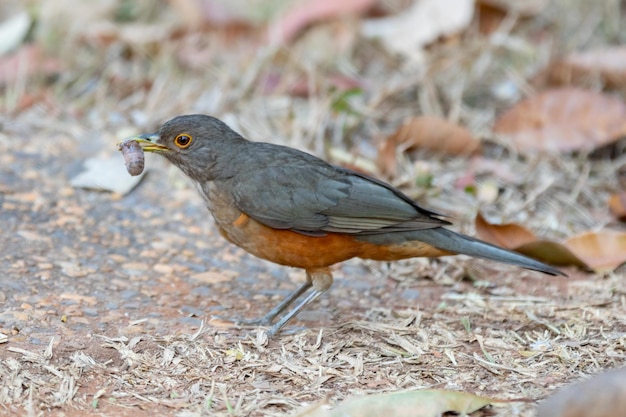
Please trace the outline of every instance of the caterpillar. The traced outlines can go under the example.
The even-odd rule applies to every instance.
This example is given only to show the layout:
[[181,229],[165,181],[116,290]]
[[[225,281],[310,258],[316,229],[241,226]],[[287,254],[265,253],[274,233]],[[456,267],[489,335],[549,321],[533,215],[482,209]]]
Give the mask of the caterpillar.
[[141,174],[144,169],[144,153],[143,149],[137,141],[131,140],[127,140],[129,141],[124,141],[118,144],[118,149],[122,152],[125,162],[128,173],[132,176],[136,176]]

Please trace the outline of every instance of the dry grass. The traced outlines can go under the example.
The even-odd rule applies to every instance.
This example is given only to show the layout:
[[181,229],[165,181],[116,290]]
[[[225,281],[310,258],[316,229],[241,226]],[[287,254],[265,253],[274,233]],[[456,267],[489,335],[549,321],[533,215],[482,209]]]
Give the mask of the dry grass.
[[[219,312],[256,316],[272,305],[303,276],[252,258],[220,241],[193,189],[179,173],[160,161],[148,160],[154,170],[135,193],[125,198],[68,188],[68,179],[89,155],[115,152],[114,142],[133,131],[151,130],[175,114],[202,112],[218,116],[249,137],[305,149],[331,160],[333,155],[357,155],[367,161],[376,160],[376,141],[393,131],[407,117],[423,113],[442,115],[465,125],[489,143],[483,157],[514,178],[510,183],[492,179],[490,170],[478,171],[477,181],[506,186],[496,201],[485,203],[455,187],[456,180],[471,168],[470,159],[425,156],[401,160],[401,173],[390,180],[431,209],[451,215],[461,231],[472,233],[472,221],[479,207],[491,220],[521,222],[542,235],[557,239],[610,223],[610,217],[601,215],[608,195],[619,189],[626,157],[596,160],[580,156],[520,156],[489,132],[496,114],[511,102],[511,97],[494,94],[498,86],[512,86],[523,95],[533,92],[527,79],[557,54],[581,47],[620,41],[621,11],[617,0],[596,2],[555,2],[541,15],[489,39],[471,34],[431,49],[426,73],[404,65],[374,44],[356,38],[356,21],[315,26],[288,48],[258,48],[254,33],[236,30],[183,33],[159,43],[118,41],[99,47],[87,35],[67,29],[65,41],[47,46],[64,61],[65,69],[55,81],[16,82],[3,87],[0,139],[0,198],[3,235],[1,264],[7,277],[0,279],[0,344],[0,413],[27,415],[176,415],[257,416],[284,415],[324,399],[336,404],[348,396],[418,388],[448,388],[501,398],[542,398],[561,385],[624,363],[626,345],[626,290],[622,272],[596,276],[571,269],[569,279],[543,277],[533,273],[459,257],[436,260],[414,260],[385,264],[352,260],[337,268],[336,286],[299,320],[299,328],[268,341],[261,330],[232,328],[209,318]],[[354,113],[332,111],[339,94],[328,74],[341,73],[367,83],[367,93],[350,98]],[[502,415],[533,416],[534,404],[514,402]],[[436,178],[432,188],[414,186],[416,171],[425,167]],[[192,277],[209,269],[227,278],[208,283]],[[294,84],[307,86],[314,93],[304,97],[291,94]],[[35,96],[35,105],[24,106],[25,95]]]

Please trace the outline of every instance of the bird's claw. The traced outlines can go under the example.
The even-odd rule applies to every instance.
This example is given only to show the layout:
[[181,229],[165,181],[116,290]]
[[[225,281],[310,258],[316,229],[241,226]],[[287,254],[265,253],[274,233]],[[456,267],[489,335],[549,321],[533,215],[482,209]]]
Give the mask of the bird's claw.
[[265,316],[259,318],[251,319],[239,317],[226,317],[219,315],[213,315],[212,317],[219,320],[230,322],[238,326],[272,326],[272,318]]

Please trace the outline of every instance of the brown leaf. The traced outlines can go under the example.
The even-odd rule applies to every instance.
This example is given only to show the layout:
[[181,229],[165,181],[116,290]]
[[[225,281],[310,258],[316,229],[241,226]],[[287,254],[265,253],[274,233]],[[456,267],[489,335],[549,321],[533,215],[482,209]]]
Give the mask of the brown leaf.
[[378,2],[374,0],[344,0],[340,1],[332,0],[307,0],[303,2],[295,2],[293,7],[289,10],[272,25],[269,30],[270,34],[270,40],[275,43],[286,43],[293,39],[306,27],[315,22],[331,19],[351,14],[359,14],[365,12]]
[[611,211],[618,219],[622,221],[626,221],[626,191],[611,195],[608,202],[609,207]]
[[478,0],[477,3],[482,6],[488,6],[501,11],[518,15],[521,17],[534,17],[543,11],[548,4],[548,0],[528,0],[524,1],[512,0]]
[[585,269],[589,269],[588,265],[580,259],[565,246],[556,242],[545,240],[540,240],[530,231],[524,227],[513,223],[499,225],[488,223],[480,213],[476,216],[475,223],[477,234],[485,241],[523,254],[534,259],[554,265],[561,266],[575,266]]
[[479,33],[488,35],[498,30],[503,21],[506,17],[507,13],[499,8],[491,6],[491,4],[480,1],[476,4],[475,18],[478,20]]
[[574,85],[583,86],[591,84],[594,81],[601,81],[606,87],[617,89],[622,88],[626,86],[626,46],[613,46],[587,51],[573,53],[561,60],[553,62],[542,75],[546,77],[546,83],[556,85]]
[[566,151],[589,150],[612,142],[626,134],[626,104],[619,99],[608,95],[575,88],[562,88],[549,90],[520,102],[501,116],[493,127],[496,133],[507,136],[521,151]]
[[626,262],[626,232],[610,230],[603,230],[595,232],[586,232],[568,239],[563,244],[593,269],[598,272],[612,271],[622,264]]
[[396,154],[397,148],[406,151],[419,149],[455,155],[467,155],[477,152],[480,147],[480,142],[465,128],[440,118],[432,116],[418,116],[410,119],[394,133],[387,138],[381,145],[379,151],[379,164],[382,171],[388,174],[395,174],[397,165]]
[[476,4],[478,22],[480,33],[485,34],[490,34],[496,31],[502,22],[509,14],[513,14],[522,18],[531,18],[537,15],[544,9],[547,4],[547,0],[533,0],[520,2],[515,0],[478,0]]
[[536,241],[527,243],[515,248],[515,251],[523,254],[527,256],[545,263],[557,266],[574,266],[588,271],[592,269],[563,244],[546,240],[538,240]]
[[481,238],[490,243],[509,249],[514,250],[518,247],[537,240],[536,236],[530,231],[522,226],[513,223],[498,225],[487,222],[482,215],[478,213],[475,220],[475,227],[478,234]]
[[601,374],[585,381],[568,386],[539,404],[537,417],[615,417],[622,415],[626,407],[626,368],[618,368]]

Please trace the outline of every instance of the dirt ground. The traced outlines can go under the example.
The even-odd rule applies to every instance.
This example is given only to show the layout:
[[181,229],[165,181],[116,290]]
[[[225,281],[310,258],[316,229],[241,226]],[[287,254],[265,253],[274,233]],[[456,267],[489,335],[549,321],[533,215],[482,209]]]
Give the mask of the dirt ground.
[[[435,178],[430,188],[416,186],[416,160],[402,159],[399,175],[388,178],[427,208],[452,216],[456,229],[473,235],[473,220],[479,208],[492,222],[520,222],[542,236],[556,240],[611,223],[603,206],[609,194],[619,189],[618,173],[626,167],[624,158],[592,159],[575,155],[520,155],[490,137],[488,126],[501,108],[486,94],[493,82],[544,64],[556,46],[570,49],[605,42],[608,35],[597,35],[606,15],[620,11],[618,2],[606,1],[597,16],[584,9],[564,14],[562,2],[553,2],[544,13],[522,23],[516,38],[535,48],[520,63],[486,40],[457,40],[432,53],[432,74],[417,74],[372,44],[349,36],[355,22],[319,24],[288,48],[260,48],[242,28],[183,32],[159,44],[114,40],[101,45],[85,34],[68,36],[63,48],[52,46],[50,54],[63,65],[56,75],[4,84],[0,130],[0,398],[0,415],[201,416],[285,416],[323,400],[335,405],[350,396],[422,388],[446,388],[502,399],[541,399],[565,384],[626,362],[626,285],[623,270],[599,275],[564,267],[570,278],[556,277],[464,257],[410,260],[392,263],[352,260],[336,266],[334,287],[275,338],[268,340],[261,329],[240,327],[214,317],[259,317],[304,280],[304,273],[256,259],[221,239],[192,183],[158,156],[147,155],[147,173],[140,185],[127,195],[72,187],[70,182],[91,156],[119,158],[115,143],[132,133],[149,132],[174,115],[195,112],[215,114],[251,139],[292,145],[340,164],[339,155],[357,155],[375,162],[376,140],[393,131],[405,117],[430,111],[458,112],[460,121],[487,140],[482,157],[416,156]],[[478,165],[496,166],[512,178],[508,183],[481,173],[478,182],[497,181],[499,197],[485,205],[455,184]],[[355,98],[356,113],[336,112],[337,87],[329,80],[342,70],[367,85],[368,94]],[[508,403],[497,415],[534,416],[535,402]],[[344,44],[321,57],[313,57],[317,44],[337,36]],[[552,36],[550,45],[529,41],[524,32]],[[292,87],[303,82],[316,92],[296,95]],[[260,80],[279,76],[271,92]],[[573,27],[590,30],[572,36]]]

